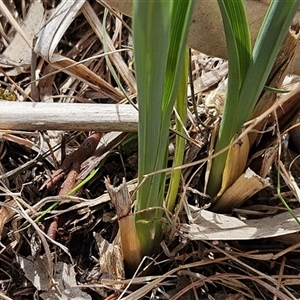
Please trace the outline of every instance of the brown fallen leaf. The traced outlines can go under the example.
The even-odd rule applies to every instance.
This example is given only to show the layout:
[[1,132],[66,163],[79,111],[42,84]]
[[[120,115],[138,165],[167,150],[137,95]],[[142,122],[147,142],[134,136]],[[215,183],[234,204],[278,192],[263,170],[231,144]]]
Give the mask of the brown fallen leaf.
[[16,208],[17,206],[14,200],[12,199],[6,199],[4,202],[7,206],[3,206],[0,207],[0,241],[4,234],[4,227],[7,222],[12,218],[15,213],[15,211],[14,210],[7,207],[8,206],[12,206],[10,207]]

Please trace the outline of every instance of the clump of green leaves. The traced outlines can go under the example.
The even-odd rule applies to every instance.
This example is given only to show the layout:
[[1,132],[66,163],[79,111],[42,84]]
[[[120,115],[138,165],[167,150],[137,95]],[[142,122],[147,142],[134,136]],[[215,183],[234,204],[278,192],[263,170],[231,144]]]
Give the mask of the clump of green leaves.
[[[242,0],[218,0],[222,16],[226,37],[229,64],[228,87],[224,110],[217,140],[214,151],[216,153],[228,146],[232,141],[235,135],[239,133],[244,123],[248,121],[260,96],[280,48],[289,28],[291,22],[300,4],[299,0],[288,1],[274,0],[271,3],[262,25],[253,49],[251,47],[249,29],[243,2]],[[221,188],[222,178],[228,151],[226,151],[214,158],[212,162],[212,166],[207,191],[212,197],[216,196]]]
[[[150,176],[145,180],[144,175],[165,168],[167,165],[170,119],[178,92],[183,67],[186,48],[186,40],[193,10],[194,1],[189,0],[173,1],[158,0],[154,1],[143,1],[135,0],[133,11],[133,32],[136,78],[137,82],[139,106],[139,149],[138,178],[141,185],[137,193],[137,198],[135,210],[135,217],[137,232],[142,248],[143,254],[149,255],[153,253],[161,238],[161,228],[165,195],[166,191],[165,187],[166,177],[165,173],[161,173]],[[187,100],[181,97],[181,101]]]

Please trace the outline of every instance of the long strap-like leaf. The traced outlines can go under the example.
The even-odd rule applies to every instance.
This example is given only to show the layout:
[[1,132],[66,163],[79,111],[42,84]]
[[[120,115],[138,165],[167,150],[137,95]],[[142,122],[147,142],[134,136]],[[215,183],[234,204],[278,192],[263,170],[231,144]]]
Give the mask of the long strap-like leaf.
[[[143,182],[143,176],[148,173],[162,169],[167,166],[167,156],[170,119],[177,92],[180,75],[182,67],[186,42],[194,1],[188,0],[174,0],[170,1],[160,0],[150,1],[134,0],[133,29],[135,64],[139,105],[139,168],[138,173],[139,181]],[[137,232],[140,239],[144,254],[151,254],[160,238],[161,219],[163,215],[163,210],[155,209],[145,212],[145,210],[154,207],[162,207],[165,193],[165,174],[161,173],[148,177],[138,191],[136,205],[136,218]]]

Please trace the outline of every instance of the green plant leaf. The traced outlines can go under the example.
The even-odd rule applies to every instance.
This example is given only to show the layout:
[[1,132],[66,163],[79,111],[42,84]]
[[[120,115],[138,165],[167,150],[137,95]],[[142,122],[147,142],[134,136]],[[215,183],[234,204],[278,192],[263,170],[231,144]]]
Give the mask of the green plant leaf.
[[242,87],[240,93],[240,98],[238,110],[243,110],[244,113],[240,114],[237,122],[241,125],[249,119],[263,89],[270,73],[284,39],[289,29],[289,27],[297,11],[300,4],[299,0],[288,1],[274,0],[271,3],[261,28],[254,47],[251,61]]
[[[242,5],[242,1],[226,0],[218,0],[221,11],[225,30],[228,49],[229,68],[228,81],[228,88],[223,116],[217,141],[215,148],[215,153],[227,147],[235,134],[239,132],[243,124],[248,121],[264,87],[282,43],[287,33],[290,24],[300,4],[299,0],[288,1],[272,0],[256,41],[254,48],[249,61],[244,62],[238,59],[247,60],[247,57],[240,54],[244,46],[249,44],[241,42],[242,32],[246,34],[246,30],[234,30],[235,26],[229,26],[238,19],[237,13],[240,12],[240,8],[232,8]],[[207,191],[213,198],[218,192],[221,185],[221,178],[226,159],[226,152],[213,159]],[[246,73],[242,77],[245,65],[246,67]],[[238,76],[242,81],[237,80]],[[239,25],[245,27],[246,24]],[[238,98],[235,97],[238,93]]]
[[[239,93],[245,76],[247,71],[251,56],[251,42],[247,18],[242,0],[220,0],[218,1],[222,16],[226,38],[227,46],[229,67],[227,92],[223,116],[215,148],[215,152],[217,152],[228,146],[234,135],[240,128],[236,126],[237,108],[239,104]],[[221,186],[222,173],[224,168],[227,154],[227,151],[219,155],[213,160],[209,183],[208,184],[208,193],[214,196],[217,194]]]
[[[187,47],[184,62],[184,67],[182,71],[179,85],[179,89],[176,101],[176,109],[178,116],[176,119],[176,132],[184,134],[185,130],[187,111],[186,101],[187,89],[187,83],[189,63],[189,50]],[[169,211],[173,212],[178,194],[178,190],[180,182],[181,170],[179,169],[177,170],[173,170],[171,174],[169,187],[168,192],[166,198],[166,206]],[[183,164],[184,155],[186,142],[186,139],[178,134],[177,133],[176,137],[174,158],[173,161],[173,167],[175,167]]]
[[[179,1],[175,0],[171,1],[158,0],[154,1],[143,1],[135,0],[133,8],[133,31],[135,63],[139,103],[139,168],[138,172],[139,182],[143,181],[144,175],[165,168],[167,164],[168,139],[171,114],[177,93],[184,55],[188,30],[192,14],[192,10],[194,1],[186,0]],[[136,212],[135,217],[138,234],[144,254],[152,254],[161,238],[161,223],[163,215],[163,209],[153,209],[153,207],[163,207],[165,191],[165,173],[159,173],[146,179],[137,191]]]

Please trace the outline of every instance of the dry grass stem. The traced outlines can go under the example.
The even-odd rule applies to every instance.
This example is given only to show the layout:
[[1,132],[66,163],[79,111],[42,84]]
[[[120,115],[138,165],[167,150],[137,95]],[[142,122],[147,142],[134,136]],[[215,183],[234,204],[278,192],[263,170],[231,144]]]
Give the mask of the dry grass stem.
[[126,183],[124,178],[121,185],[117,187],[112,186],[109,179],[106,179],[105,183],[108,192],[111,198],[112,203],[115,207],[119,222],[119,230],[121,245],[125,266],[129,274],[132,275],[134,274],[142,259],[141,247],[136,231],[134,220],[134,216],[131,212],[131,205],[132,205],[130,197]]

